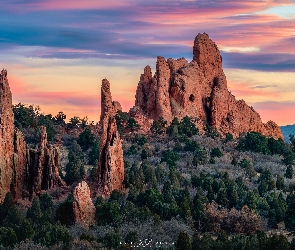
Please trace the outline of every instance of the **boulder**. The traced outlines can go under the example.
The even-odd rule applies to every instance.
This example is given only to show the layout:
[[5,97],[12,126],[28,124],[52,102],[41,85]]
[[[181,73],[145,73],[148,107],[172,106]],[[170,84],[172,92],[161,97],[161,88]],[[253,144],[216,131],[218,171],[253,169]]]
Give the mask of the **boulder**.
[[80,225],[87,229],[91,226],[95,224],[95,207],[91,199],[90,194],[90,190],[86,182],[82,180],[75,188],[73,192],[73,207],[75,223]]

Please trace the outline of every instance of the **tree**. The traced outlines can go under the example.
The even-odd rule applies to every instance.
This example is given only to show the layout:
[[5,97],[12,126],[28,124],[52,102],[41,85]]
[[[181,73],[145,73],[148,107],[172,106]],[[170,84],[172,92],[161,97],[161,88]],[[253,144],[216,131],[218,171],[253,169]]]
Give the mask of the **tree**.
[[211,127],[208,123],[205,126],[204,131],[205,129],[206,135],[207,136],[213,138],[213,139],[221,137],[220,133],[219,133],[215,127]]
[[295,191],[293,191],[287,196],[286,203],[287,201],[287,206],[285,218],[285,225],[288,230],[291,231],[295,230]]
[[154,134],[164,134],[166,130],[167,122],[163,117],[161,117],[157,120],[154,120],[150,129],[150,131]]
[[223,154],[219,148],[217,146],[215,149],[214,147],[211,151],[210,155],[212,158],[217,157],[219,158],[223,156]]
[[129,117],[126,128],[129,128],[132,132],[137,131],[140,127],[140,126],[137,122],[132,116],[130,119]]
[[53,120],[54,124],[62,126],[65,126],[66,122],[65,123],[66,116],[61,110],[54,118],[53,116]]
[[231,133],[227,133],[225,136],[224,143],[226,143],[232,141],[234,138],[232,134]]
[[290,150],[286,150],[285,152],[284,150],[282,162],[286,165],[288,166],[289,165],[294,165],[294,162],[295,156],[294,152]]
[[70,118],[69,122],[69,126],[72,128],[76,127],[81,124],[81,118],[77,116],[73,116],[75,117]]
[[191,140],[187,140],[185,143],[185,145],[184,150],[187,151],[194,152],[200,150],[200,147],[198,143],[196,142],[198,141]]
[[129,231],[126,236],[125,239],[125,243],[129,244],[133,244],[137,243],[139,239],[138,240],[138,235],[137,231]]
[[24,216],[22,212],[19,208],[15,207],[13,207],[8,213],[8,214],[4,222],[4,226],[12,228],[16,234],[18,242],[24,241],[24,240],[32,238],[34,233],[33,227],[29,222]]
[[66,227],[58,224],[56,225],[52,225],[48,223],[43,225],[36,231],[36,232],[33,239],[35,243],[39,243],[41,244],[49,247],[61,242],[64,244],[64,248],[68,250],[69,245],[72,240],[72,237]]
[[28,209],[27,214],[27,218],[32,220],[33,223],[37,223],[38,224],[40,219],[42,215],[42,213],[41,211],[39,197],[37,196],[35,197],[34,197],[31,207]]
[[42,220],[45,221],[51,222],[53,219],[53,199],[51,195],[46,192],[47,193],[43,193],[40,197],[40,208],[42,212]]
[[82,179],[85,173],[84,164],[83,162],[84,156],[81,148],[77,142],[78,141],[73,141],[70,151],[68,155],[69,162],[66,166],[66,172],[65,179],[68,184],[72,184],[73,182],[78,181]]
[[177,136],[179,134],[179,130],[178,130],[180,123],[177,117],[175,117],[167,128],[166,131],[166,133],[170,136]]
[[286,190],[284,179],[281,175],[278,174],[277,177],[276,186],[278,190],[281,190],[285,192]]
[[179,157],[177,153],[169,150],[167,150],[162,153],[161,163],[162,162],[166,162],[170,168],[176,166],[176,163],[179,159]]
[[247,151],[259,152],[265,154],[270,154],[270,151],[268,146],[268,142],[267,138],[263,135],[257,132],[249,132],[244,136],[246,137],[240,137],[238,146],[237,147],[238,150]]
[[179,125],[179,130],[178,128],[179,134],[183,134],[189,137],[194,136],[192,135],[197,135],[199,132],[198,128],[196,128],[195,124],[192,122],[188,116],[185,116],[181,121]]
[[5,247],[11,247],[17,243],[17,237],[13,229],[8,227],[0,227],[0,245],[4,246]]
[[264,190],[267,191],[273,190],[276,186],[276,184],[272,174],[268,168],[264,168],[261,173],[259,178],[258,179],[259,183],[260,183],[258,187],[261,197],[264,193]]
[[201,148],[200,147],[197,151],[196,149],[193,160],[193,164],[196,166],[200,165],[205,164],[208,162],[208,157],[207,152],[205,147]]
[[294,175],[293,165],[292,167],[292,165],[288,165],[286,170],[285,177],[289,179],[292,179]]
[[100,145],[100,141],[97,139],[95,140],[94,140],[93,144],[89,153],[89,164],[93,165],[97,165],[94,163],[98,162],[99,156]]
[[194,227],[199,231],[203,230],[206,225],[207,221],[207,217],[204,210],[204,207],[201,195],[198,193],[197,192],[193,200],[192,211],[192,217],[194,221]]
[[183,232],[185,231],[180,231],[176,244],[176,249],[178,250],[182,250],[186,249],[187,250],[191,250],[192,248],[192,247],[191,243],[190,238],[187,233]]
[[73,203],[73,194],[71,193],[69,193],[66,200],[63,202],[59,203],[56,212],[56,221],[58,221],[63,225],[69,226],[74,224],[74,220]]
[[47,136],[49,141],[51,141],[53,140],[56,133],[56,131],[54,127],[54,122],[53,124],[52,116],[51,114],[47,115],[40,114],[37,118],[38,127],[39,126],[45,126],[46,128]]
[[87,150],[88,149],[92,146],[94,145],[95,139],[95,138],[90,129],[90,128],[87,127],[79,136],[78,143],[81,147],[83,150]]

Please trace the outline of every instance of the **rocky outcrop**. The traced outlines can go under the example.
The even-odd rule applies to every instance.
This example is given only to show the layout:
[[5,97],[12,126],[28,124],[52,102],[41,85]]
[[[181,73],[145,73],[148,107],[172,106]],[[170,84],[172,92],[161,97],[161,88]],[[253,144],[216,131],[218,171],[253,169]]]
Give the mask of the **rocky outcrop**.
[[116,122],[115,115],[117,111],[114,108],[111,95],[109,82],[105,78],[102,82],[101,95],[101,119],[100,123],[102,128],[102,132],[100,144],[99,162],[98,167],[99,193],[104,196],[108,196],[114,189],[121,190],[122,188],[122,183],[124,179],[124,166],[122,144],[119,132],[118,133]]
[[0,204],[4,199],[6,194],[11,191],[15,199],[16,198],[21,198],[22,194],[22,191],[25,186],[27,169],[26,159],[27,147],[22,134],[19,130],[14,128],[14,115],[12,107],[12,96],[9,85],[7,77],[7,71],[3,69],[0,75]]
[[0,75],[0,203],[4,200],[6,193],[10,191],[10,186],[12,181],[13,171],[13,161],[14,147],[13,143],[14,139],[14,116],[12,108],[12,95],[9,86],[7,76],[7,71],[3,69]]
[[112,101],[112,98],[110,90],[110,84],[108,80],[107,79],[103,79],[102,81],[101,92],[101,111],[100,122],[101,124],[104,118],[104,117],[108,116],[110,117],[115,116],[118,110],[122,110],[121,104],[117,101]]
[[40,194],[41,190],[46,190],[57,187],[66,186],[65,182],[61,178],[59,174],[60,164],[60,160],[59,149],[54,146],[49,144],[47,138],[46,127],[42,126],[40,128],[40,139],[39,143],[35,149],[29,149],[28,163],[29,167],[29,185],[28,190],[29,188],[30,198],[36,194]]
[[73,207],[75,223],[80,225],[87,229],[92,225],[95,223],[95,207],[90,197],[90,190],[86,182],[84,181],[83,181],[77,185],[74,190],[73,195],[74,200],[73,203]]
[[[231,133],[238,138],[243,132],[256,131],[268,136],[272,136],[275,138],[283,138],[280,128],[273,122],[263,124],[259,115],[253,108],[248,106],[243,100],[236,100],[234,96],[228,91],[226,78],[222,68],[222,58],[216,44],[205,33],[196,35],[193,48],[193,59],[189,64],[184,57],[176,60],[172,59],[165,60],[163,57],[157,57],[156,71],[153,77],[150,66],[146,66],[143,73],[140,78],[136,93],[135,107],[130,110],[130,115],[136,119],[140,117],[139,125],[147,123],[148,119],[156,119],[162,117],[169,122],[175,117],[181,119],[185,116],[189,116],[195,120],[200,130],[202,131],[206,123],[217,128],[221,134]],[[199,126],[201,120],[203,125]],[[143,117],[138,114],[140,112]]]

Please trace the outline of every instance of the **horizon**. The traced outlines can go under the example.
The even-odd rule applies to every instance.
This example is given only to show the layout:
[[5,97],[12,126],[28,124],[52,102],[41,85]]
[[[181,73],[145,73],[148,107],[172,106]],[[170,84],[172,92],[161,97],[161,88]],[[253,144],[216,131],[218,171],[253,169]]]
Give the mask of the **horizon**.
[[294,116],[290,115],[295,113],[295,94],[293,78],[295,80],[295,34],[292,29],[295,23],[295,2],[282,0],[278,3],[274,1],[261,2],[253,1],[243,1],[236,3],[229,1],[173,1],[149,2],[130,0],[118,3],[112,0],[106,4],[91,0],[80,2],[76,0],[60,2],[56,0],[47,0],[40,3],[35,0],[15,0],[2,4],[1,27],[0,40],[2,48],[1,67],[7,69],[14,104],[20,103],[39,105],[43,113],[55,115],[62,110],[67,116],[67,120],[74,116],[88,116],[89,120],[99,121],[100,111],[100,89],[102,79],[106,78],[110,81],[113,100],[120,102],[125,112],[134,105],[136,88],[145,65],[150,65],[154,74],[155,70],[156,56],[163,56],[167,59],[185,57],[188,61],[192,61],[192,46],[196,34],[205,32],[217,45],[223,58],[223,67],[228,83],[228,89],[239,99],[243,99],[259,113],[264,123],[271,119],[281,126],[295,124]]

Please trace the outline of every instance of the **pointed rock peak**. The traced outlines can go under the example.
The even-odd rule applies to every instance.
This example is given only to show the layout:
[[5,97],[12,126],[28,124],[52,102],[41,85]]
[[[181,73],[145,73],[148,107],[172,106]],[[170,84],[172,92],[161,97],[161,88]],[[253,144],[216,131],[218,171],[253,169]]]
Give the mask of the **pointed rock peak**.
[[218,49],[217,45],[209,38],[208,34],[205,33],[201,34],[199,33],[195,38],[194,42],[193,51],[193,60],[199,62],[197,63],[201,66],[207,64],[211,65],[210,64],[214,65],[221,69],[222,65],[222,58]]
[[102,81],[101,90],[101,115],[100,120],[102,121],[103,119],[107,114],[112,112],[113,108],[112,102],[112,98],[110,90],[110,84],[108,80],[107,79],[103,79]]
[[152,78],[152,73],[151,68],[148,64],[144,69],[144,73],[141,75],[140,80],[144,82],[150,82],[150,81]]
[[110,83],[107,79],[103,79],[102,81],[101,90],[101,109],[100,124],[101,124],[104,118],[107,117],[111,117],[115,116],[118,110],[121,110],[122,112],[122,107],[120,103],[117,101],[112,101],[112,97],[110,89]]

